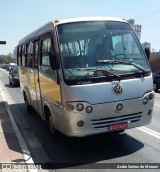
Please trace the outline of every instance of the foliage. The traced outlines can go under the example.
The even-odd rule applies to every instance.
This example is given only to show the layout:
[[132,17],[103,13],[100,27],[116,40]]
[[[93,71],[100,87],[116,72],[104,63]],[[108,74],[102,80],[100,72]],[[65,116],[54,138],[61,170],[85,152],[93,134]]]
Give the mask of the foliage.
[[12,58],[11,54],[7,54],[9,55],[0,55],[0,63],[3,64],[7,64],[12,62],[16,62],[17,61],[13,58]]

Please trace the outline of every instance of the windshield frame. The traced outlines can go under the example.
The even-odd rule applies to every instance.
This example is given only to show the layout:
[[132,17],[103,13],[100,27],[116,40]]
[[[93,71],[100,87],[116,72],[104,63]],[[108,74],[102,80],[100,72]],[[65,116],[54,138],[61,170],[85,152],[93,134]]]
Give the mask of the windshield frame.
[[[92,83],[97,82],[103,82],[115,80],[115,76],[113,75],[107,76],[103,75],[105,76],[92,77],[90,78],[83,76],[85,77],[79,78],[72,78],[66,77],[65,72],[66,69],[65,69],[64,65],[63,56],[60,49],[60,54],[61,62],[63,77],[65,82],[70,85],[79,83],[79,81],[86,82]],[[137,46],[138,46],[140,53],[145,57],[143,57],[145,60],[148,68],[145,73],[145,75],[143,72],[143,76],[149,76],[151,73],[150,66],[149,64],[146,56],[138,39],[135,35],[133,30],[128,23],[125,23],[125,24],[129,25],[129,31],[131,31],[134,36],[134,40],[135,40]],[[124,74],[120,74],[122,80],[123,79],[134,78],[138,76],[138,77],[142,77],[141,76],[142,71],[137,71],[139,72],[129,72]],[[61,42],[59,32],[59,27],[64,26],[62,25],[67,25],[81,23],[86,23],[86,21],[85,22],[76,22],[64,24],[61,25],[61,24],[57,26],[57,33],[59,45],[59,49],[61,45]],[[98,21],[99,22],[114,23],[122,23],[124,24],[123,22],[117,21]],[[88,22],[97,22],[97,21],[87,21]],[[83,67],[84,69],[85,71],[85,67]],[[87,65],[86,68],[88,68]],[[136,74],[139,73],[139,75]],[[81,67],[80,69],[82,69]],[[68,68],[67,70],[69,70]]]

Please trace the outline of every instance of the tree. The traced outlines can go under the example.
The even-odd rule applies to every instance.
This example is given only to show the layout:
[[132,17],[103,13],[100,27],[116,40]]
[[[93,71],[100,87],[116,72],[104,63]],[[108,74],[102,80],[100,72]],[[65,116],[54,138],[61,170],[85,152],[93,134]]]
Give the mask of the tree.
[[15,62],[15,59],[12,58],[12,54],[7,54],[9,55],[4,55],[2,56],[1,54],[0,59],[0,63],[7,64],[13,62]]

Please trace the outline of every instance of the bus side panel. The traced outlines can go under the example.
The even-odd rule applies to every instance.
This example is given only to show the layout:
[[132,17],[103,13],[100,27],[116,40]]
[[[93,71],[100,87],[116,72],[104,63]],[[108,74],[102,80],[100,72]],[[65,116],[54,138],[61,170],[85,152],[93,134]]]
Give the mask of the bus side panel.
[[22,89],[25,93],[28,99],[30,105],[41,115],[42,115],[42,110],[39,109],[39,107],[42,108],[42,106],[37,104],[39,99],[37,99],[37,91],[40,91],[35,89],[40,87],[36,87],[35,78],[35,73],[34,69],[22,67],[23,66],[19,66],[19,72],[20,84]]
[[47,97],[54,100],[58,103],[58,102],[61,103],[61,96],[60,89],[60,85],[57,84],[52,78],[48,77],[40,72],[39,75],[39,81],[40,85],[41,93]]
[[41,94],[43,107],[46,106],[48,107],[50,111],[54,118],[56,130],[57,128],[60,132],[65,133],[64,120],[64,111],[62,106],[61,97],[61,90],[60,86],[55,80],[44,73],[43,72],[39,72],[39,79]]
[[43,105],[48,107],[50,111],[54,118],[54,123],[55,121],[54,125],[56,129],[64,134],[66,134],[66,128],[65,125],[66,127],[65,123],[66,125],[65,120],[65,113],[63,107],[59,104],[58,104],[52,99],[48,97],[42,93],[41,93]]
[[[60,131],[64,133],[65,133],[64,120],[64,111],[62,106],[61,105],[61,98],[60,85],[59,85],[52,79],[41,73],[40,71],[38,75],[38,71],[20,66],[19,67],[19,75],[21,87],[22,89],[26,94],[29,101],[29,104],[43,117],[44,117],[43,110],[44,106],[47,106],[50,110],[51,114],[54,115],[55,123],[56,128]],[[39,108],[41,108],[41,112],[40,110]]]

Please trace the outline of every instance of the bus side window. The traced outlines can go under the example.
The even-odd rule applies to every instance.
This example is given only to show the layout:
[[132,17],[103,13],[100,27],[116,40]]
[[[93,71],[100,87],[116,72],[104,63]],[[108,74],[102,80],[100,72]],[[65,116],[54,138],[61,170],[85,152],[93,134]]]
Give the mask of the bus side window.
[[39,52],[38,54],[39,48],[39,41],[36,41],[34,44],[34,68],[37,69],[38,69],[38,58]]
[[46,74],[54,80],[57,81],[57,72],[56,70],[52,70],[50,65],[50,61],[49,56],[50,52],[53,51],[52,46],[51,38],[47,38],[43,40],[42,39],[41,46],[41,55],[40,66],[40,70]]
[[27,49],[27,45],[23,45],[22,50],[22,66],[26,66],[26,61]]
[[28,47],[27,56],[27,67],[32,68],[33,66],[33,44],[34,43],[30,42]]
[[21,46],[19,46],[18,49],[18,58],[17,62],[18,60],[18,65],[21,66],[22,64],[21,65],[22,59],[22,55]]
[[51,47],[51,39],[49,38],[42,41],[42,49],[41,54],[42,56],[41,60],[41,64],[45,66],[50,66],[49,54]]

